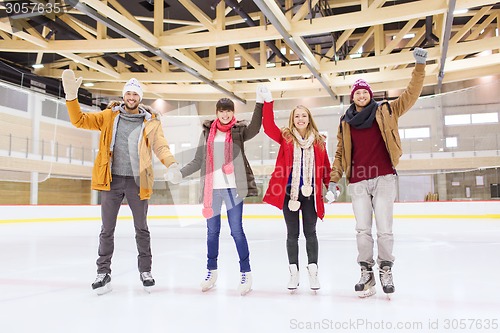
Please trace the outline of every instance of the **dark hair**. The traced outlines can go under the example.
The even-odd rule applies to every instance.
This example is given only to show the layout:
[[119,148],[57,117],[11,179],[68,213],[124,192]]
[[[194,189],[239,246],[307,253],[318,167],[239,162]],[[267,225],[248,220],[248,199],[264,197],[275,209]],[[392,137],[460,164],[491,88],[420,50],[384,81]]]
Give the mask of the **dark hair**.
[[227,98],[222,98],[217,102],[216,107],[216,111],[223,110],[227,110],[234,111],[234,103],[231,99]]

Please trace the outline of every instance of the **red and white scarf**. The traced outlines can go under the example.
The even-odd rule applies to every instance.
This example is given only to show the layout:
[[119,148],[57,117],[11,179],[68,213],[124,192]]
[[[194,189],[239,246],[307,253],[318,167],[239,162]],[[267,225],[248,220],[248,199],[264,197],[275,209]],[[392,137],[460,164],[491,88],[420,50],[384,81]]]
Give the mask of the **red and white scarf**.
[[294,143],[293,165],[292,172],[290,199],[288,203],[288,208],[292,211],[297,211],[300,207],[300,201],[298,201],[299,194],[300,174],[302,169],[303,177],[303,184],[300,190],[304,197],[308,197],[312,194],[313,190],[312,184],[313,182],[314,158],[314,143],[315,137],[313,133],[310,134],[308,138],[303,139],[295,128],[291,131],[298,143]]
[[211,218],[213,214],[212,204],[213,186],[214,158],[214,140],[218,129],[219,130],[226,133],[224,149],[224,162],[222,170],[225,174],[230,174],[234,172],[233,159],[233,141],[231,133],[231,129],[236,122],[236,118],[234,116],[228,124],[221,124],[218,118],[212,123],[207,141],[207,155],[205,175],[203,207],[202,213],[205,218]]

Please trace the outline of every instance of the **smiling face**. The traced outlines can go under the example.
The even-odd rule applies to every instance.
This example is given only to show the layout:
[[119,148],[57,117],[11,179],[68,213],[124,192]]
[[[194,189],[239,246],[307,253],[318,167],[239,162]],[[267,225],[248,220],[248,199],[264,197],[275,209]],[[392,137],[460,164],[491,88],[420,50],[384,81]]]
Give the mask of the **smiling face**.
[[305,134],[310,121],[308,112],[304,109],[300,108],[296,108],[293,112],[293,124],[294,126],[301,135],[304,136]]
[[366,89],[359,89],[354,92],[354,93],[352,98],[355,105],[357,111],[360,111],[369,104],[371,100],[371,96],[368,90]]
[[234,116],[234,112],[233,110],[229,110],[221,109],[222,110],[217,110],[217,118],[219,119],[220,123],[224,125],[228,124],[232,120]]
[[141,100],[140,95],[135,92],[129,91],[128,91],[124,94],[123,98],[125,105],[125,110],[129,113],[138,113],[138,107]]

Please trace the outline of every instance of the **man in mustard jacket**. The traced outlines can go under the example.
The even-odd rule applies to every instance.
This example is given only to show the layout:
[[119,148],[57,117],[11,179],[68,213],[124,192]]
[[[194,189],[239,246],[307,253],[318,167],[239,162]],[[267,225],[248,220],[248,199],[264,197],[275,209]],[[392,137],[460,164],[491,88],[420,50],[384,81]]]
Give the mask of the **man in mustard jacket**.
[[130,79],[123,88],[123,102],[113,102],[104,111],[92,113],[82,112],[77,97],[82,78],[76,79],[73,70],[65,70],[62,75],[62,82],[66,97],[66,102],[71,123],[78,128],[100,131],[99,149],[93,166],[91,187],[95,190],[101,191],[101,212],[102,224],[99,239],[97,266],[97,278],[91,287],[100,295],[111,291],[111,261],[114,249],[114,234],[118,212],[125,197],[133,215],[138,253],[138,267],[143,285],[148,292],[155,282],[151,274],[152,258],[150,243],[150,234],[147,223],[148,200],[152,194],[154,181],[152,151],[168,169],[171,175],[177,176],[181,173],[164,136],[160,121],[152,109],[141,104],[143,93],[141,86],[136,79]]
[[345,172],[356,222],[356,236],[358,252],[357,261],[361,268],[361,278],[354,288],[360,297],[366,297],[375,294],[375,279],[372,268],[374,264],[374,240],[372,236],[372,216],[375,215],[377,235],[377,244],[378,254],[376,262],[379,268],[379,276],[384,292],[389,295],[395,291],[392,275],[392,268],[395,257],[393,255],[393,206],[396,195],[396,167],[402,154],[401,143],[398,130],[398,119],[414,105],[421,93],[425,76],[425,68],[427,53],[424,49],[416,48],[413,52],[416,62],[409,85],[397,99],[389,102],[378,103],[373,100],[373,94],[370,86],[365,80],[357,80],[352,87],[350,97],[353,102],[342,117],[337,136],[338,143],[331,174],[328,197],[330,201],[336,199],[339,188],[337,184]]

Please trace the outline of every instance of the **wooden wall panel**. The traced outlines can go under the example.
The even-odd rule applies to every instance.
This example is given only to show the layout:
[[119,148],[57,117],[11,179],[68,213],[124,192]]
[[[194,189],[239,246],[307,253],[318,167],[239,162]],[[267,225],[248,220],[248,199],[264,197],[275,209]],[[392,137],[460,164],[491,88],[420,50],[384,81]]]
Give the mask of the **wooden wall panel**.
[[0,204],[5,205],[23,205],[30,204],[30,184],[26,182],[10,182],[0,181]]
[[87,180],[52,178],[49,179],[39,184],[38,199],[38,204],[84,204],[86,205],[91,204],[91,194],[90,181]]
[[[86,205],[91,204],[91,197],[90,180],[68,179],[54,178],[50,178],[43,182],[39,183],[38,194],[38,204],[43,205],[55,204],[62,205],[66,204],[71,205]],[[30,182],[10,182],[0,181],[0,205],[30,205]]]

